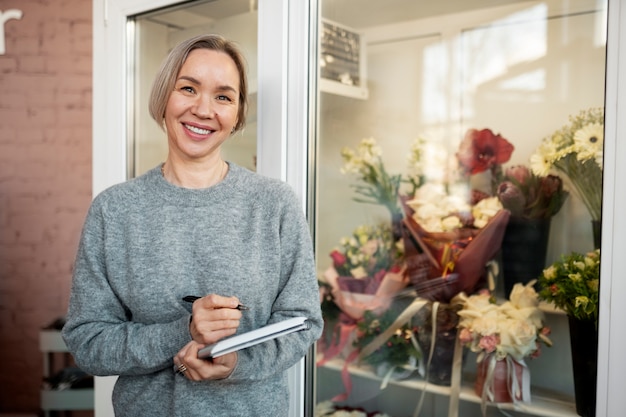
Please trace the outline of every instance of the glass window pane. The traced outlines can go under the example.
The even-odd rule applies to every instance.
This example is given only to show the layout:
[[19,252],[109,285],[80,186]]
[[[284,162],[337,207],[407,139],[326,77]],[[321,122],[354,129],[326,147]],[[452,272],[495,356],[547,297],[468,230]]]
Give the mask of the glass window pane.
[[[513,285],[541,277],[543,270],[573,251],[583,256],[595,248],[593,222],[599,219],[588,197],[594,193],[576,187],[573,173],[552,168],[549,179],[536,179],[535,192],[515,181],[534,175],[546,178],[548,171],[539,174],[555,138],[586,140],[575,167],[593,165],[585,185],[598,191],[592,199],[601,198],[602,135],[606,42],[607,1],[504,1],[432,2],[382,2],[371,0],[322,0],[321,4],[318,124],[316,147],[316,187],[315,242],[326,330],[317,347],[316,403],[319,416],[324,408],[386,413],[391,416],[444,415],[450,406],[451,376],[460,307],[451,301],[461,290],[469,296],[490,288],[498,306],[504,304]],[[523,354],[532,396],[523,413],[515,410],[511,400],[503,406],[512,416],[551,415],[576,416],[575,377],[567,312],[555,307],[549,298],[541,301],[531,348]],[[462,348],[460,416],[481,416],[481,398],[475,387],[481,348]],[[534,353],[541,328],[551,329],[552,346]],[[514,226],[522,220],[520,246],[514,249]],[[499,206],[473,210],[481,199]],[[536,196],[549,194],[550,198],[537,203]],[[425,297],[423,306],[413,302]],[[547,287],[535,284],[536,292]]]

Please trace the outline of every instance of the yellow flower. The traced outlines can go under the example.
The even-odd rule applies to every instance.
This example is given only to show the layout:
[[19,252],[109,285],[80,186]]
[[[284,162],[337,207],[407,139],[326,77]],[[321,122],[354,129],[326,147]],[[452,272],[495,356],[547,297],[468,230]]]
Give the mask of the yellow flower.
[[589,298],[585,296],[577,296],[575,299],[575,305],[576,307],[580,307],[582,306],[584,310],[585,308],[589,302]]
[[574,282],[579,282],[583,279],[582,278],[580,274],[581,273],[573,273],[568,275],[570,279]]
[[550,281],[554,279],[556,276],[557,269],[556,268],[554,265],[552,265],[543,270],[543,276],[544,276],[546,280]]

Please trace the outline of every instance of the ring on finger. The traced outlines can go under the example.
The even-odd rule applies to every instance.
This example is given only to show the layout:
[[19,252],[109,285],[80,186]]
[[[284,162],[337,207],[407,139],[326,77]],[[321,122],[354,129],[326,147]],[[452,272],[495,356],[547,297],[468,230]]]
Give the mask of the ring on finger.
[[178,366],[177,371],[177,373],[183,374],[187,371],[187,367],[182,363]]

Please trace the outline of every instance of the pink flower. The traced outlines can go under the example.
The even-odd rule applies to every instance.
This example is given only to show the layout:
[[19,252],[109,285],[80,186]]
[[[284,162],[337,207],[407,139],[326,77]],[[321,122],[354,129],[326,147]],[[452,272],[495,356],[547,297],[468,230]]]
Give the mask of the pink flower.
[[523,165],[516,165],[506,169],[505,176],[513,179],[520,184],[524,184],[533,176],[529,168]]
[[503,206],[505,208],[509,210],[513,216],[520,216],[523,214],[526,203],[526,198],[522,190],[512,182],[508,181],[500,183],[497,190],[497,195]]
[[490,335],[484,336],[480,339],[479,343],[479,347],[484,350],[488,353],[490,353],[496,350],[496,348],[500,342],[499,337],[500,336],[495,335]]
[[459,334],[459,338],[462,343],[465,344],[469,343],[472,341],[473,337],[471,332],[466,328],[462,328]]

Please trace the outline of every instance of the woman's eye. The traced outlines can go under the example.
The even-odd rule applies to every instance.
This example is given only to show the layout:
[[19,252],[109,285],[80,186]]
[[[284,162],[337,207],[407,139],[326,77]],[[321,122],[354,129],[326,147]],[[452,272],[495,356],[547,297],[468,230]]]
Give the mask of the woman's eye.
[[220,95],[216,98],[218,98],[218,100],[223,101],[232,101],[229,96],[224,95]]
[[185,87],[181,87],[180,90],[186,92],[190,93],[194,93],[195,91],[193,87],[187,86],[183,86]]

